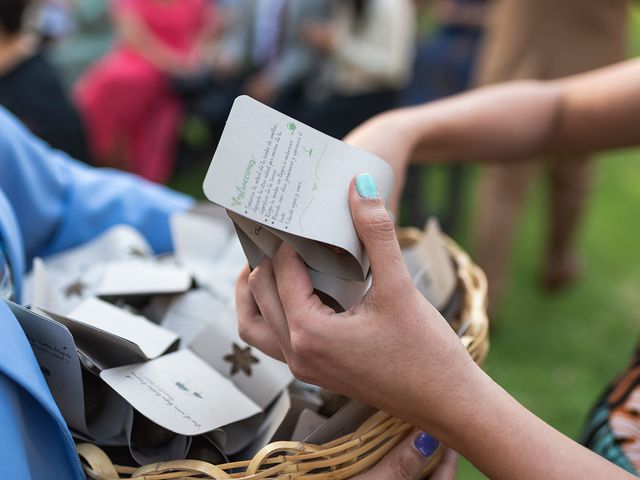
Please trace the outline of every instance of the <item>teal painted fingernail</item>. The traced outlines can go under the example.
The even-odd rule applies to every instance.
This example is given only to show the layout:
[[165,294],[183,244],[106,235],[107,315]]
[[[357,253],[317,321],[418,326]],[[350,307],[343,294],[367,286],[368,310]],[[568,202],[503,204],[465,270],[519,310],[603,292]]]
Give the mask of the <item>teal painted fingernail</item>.
[[358,193],[360,197],[368,199],[373,199],[378,197],[377,187],[373,178],[369,173],[362,173],[357,176],[355,180],[355,186]]

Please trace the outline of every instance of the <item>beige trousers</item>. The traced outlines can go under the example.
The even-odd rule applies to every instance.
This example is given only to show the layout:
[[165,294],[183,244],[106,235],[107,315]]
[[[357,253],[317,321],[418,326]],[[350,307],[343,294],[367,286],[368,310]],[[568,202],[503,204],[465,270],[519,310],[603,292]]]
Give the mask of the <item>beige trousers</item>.
[[[622,60],[625,55],[628,0],[495,0],[486,42],[477,72],[477,84],[484,85],[519,79],[537,79],[548,80],[582,72]],[[529,186],[536,173],[542,172],[548,180],[548,234],[547,257],[542,263],[547,269],[571,256],[576,238],[576,230],[583,215],[591,186],[591,161],[587,156],[565,157],[539,159],[521,163],[486,167],[479,180],[474,240],[475,244],[474,257],[488,275],[490,308],[495,312],[505,290],[509,257],[514,229],[524,203]]]

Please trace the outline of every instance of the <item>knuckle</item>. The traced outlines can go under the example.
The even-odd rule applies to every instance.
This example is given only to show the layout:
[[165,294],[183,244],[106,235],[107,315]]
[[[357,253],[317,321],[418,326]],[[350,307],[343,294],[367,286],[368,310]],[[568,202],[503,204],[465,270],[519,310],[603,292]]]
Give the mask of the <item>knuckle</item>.
[[252,339],[253,341],[252,330],[247,324],[246,326],[246,322],[242,321],[239,320],[238,325],[238,332],[240,339],[244,342],[249,344],[253,344]]
[[365,220],[365,225],[367,230],[375,239],[382,240],[388,240],[392,238],[395,239],[395,225],[383,207],[375,209]]
[[299,380],[306,383],[313,383],[313,379],[311,374],[311,370],[302,362],[298,359],[288,359],[288,364],[292,374]]
[[249,274],[247,282],[249,286],[249,287],[252,291],[256,288],[259,283],[260,279],[260,269],[258,268],[256,269],[255,269]]
[[414,452],[407,450],[403,450],[402,452],[398,452],[397,456],[395,456],[389,466],[390,471],[388,477],[398,480],[414,480],[418,478],[416,474],[420,469],[416,466],[416,455]]
[[313,343],[304,332],[298,331],[293,330],[290,337],[292,350],[298,355],[303,358],[307,358],[309,354],[312,347]]

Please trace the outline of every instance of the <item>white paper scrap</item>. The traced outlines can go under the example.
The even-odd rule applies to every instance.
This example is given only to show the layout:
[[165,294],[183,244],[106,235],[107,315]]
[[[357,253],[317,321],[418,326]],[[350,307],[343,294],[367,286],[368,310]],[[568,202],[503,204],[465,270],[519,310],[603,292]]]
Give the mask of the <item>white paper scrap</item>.
[[138,411],[157,424],[176,433],[184,435],[199,435],[230,423],[235,422],[259,413],[261,409],[241,392],[229,381],[189,350],[182,350],[151,361],[102,371],[100,375],[109,385],[121,395]]

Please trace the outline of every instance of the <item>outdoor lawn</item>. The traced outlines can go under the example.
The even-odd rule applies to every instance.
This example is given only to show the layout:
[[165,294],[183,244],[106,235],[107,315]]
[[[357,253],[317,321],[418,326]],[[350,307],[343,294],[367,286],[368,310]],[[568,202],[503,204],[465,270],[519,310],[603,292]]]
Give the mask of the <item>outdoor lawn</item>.
[[[498,326],[491,339],[491,348],[486,367],[491,376],[527,407],[543,419],[573,438],[577,438],[588,410],[609,381],[623,368],[632,351],[640,329],[640,256],[636,250],[640,243],[640,149],[603,154],[599,157],[597,178],[580,245],[586,264],[585,276],[575,288],[560,295],[550,297],[543,294],[538,287],[545,226],[545,192],[543,182],[539,181],[531,191],[530,201],[523,214],[515,245],[512,266],[512,282],[506,301],[496,322]],[[206,165],[179,176],[172,185],[202,198],[201,185]],[[461,467],[459,478],[465,480],[485,478],[471,466],[465,463]],[[633,51],[640,52],[640,37],[634,34]],[[513,442],[521,442],[524,456],[527,448],[525,441],[514,437]],[[456,240],[468,246],[468,234]],[[640,25],[636,14],[633,25]],[[473,195],[467,197],[469,207]],[[633,28],[635,34],[640,28]]]

